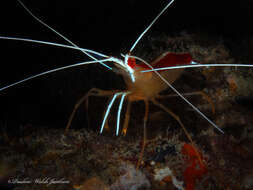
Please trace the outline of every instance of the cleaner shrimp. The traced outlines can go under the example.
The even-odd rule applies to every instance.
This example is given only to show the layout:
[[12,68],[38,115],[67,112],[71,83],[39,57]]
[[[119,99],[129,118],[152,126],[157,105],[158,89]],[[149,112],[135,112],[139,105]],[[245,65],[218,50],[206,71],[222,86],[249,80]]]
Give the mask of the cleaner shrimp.
[[[150,101],[174,117],[187,134],[187,133],[180,119],[172,112],[156,101],[155,98],[161,91],[169,87],[170,88],[208,122],[218,130],[223,133],[223,131],[213,122],[207,117],[196,107],[192,104],[179,92],[171,85],[180,75],[183,69],[188,67],[193,68],[193,67],[232,66],[237,66],[250,67],[253,65],[239,64],[235,65],[221,64],[199,64],[192,59],[191,55],[187,53],[185,54],[166,53],[150,64],[138,57],[132,55],[132,52],[144,35],[174,1],[175,0],[170,0],[158,15],[137,39],[133,44],[127,54],[124,54],[122,60],[117,58],[105,55],[92,50],[79,48],[79,47],[43,22],[38,18],[20,1],[18,1],[28,13],[38,21],[48,28],[54,31],[58,35],[71,44],[69,45],[65,45],[37,40],[33,40],[22,38],[1,37],[1,39],[9,40],[24,41],[51,45],[68,48],[81,51],[94,60],[78,64],[62,67],[41,73],[9,85],[5,86],[0,89],[2,91],[8,88],[31,79],[36,78],[49,73],[81,65],[97,63],[105,67],[109,70],[113,70],[112,66],[105,64],[108,62],[115,62],[116,72],[120,73],[123,76],[128,88],[127,91],[103,91],[95,89],[92,90],[77,103],[66,127],[66,133],[69,128],[76,111],[81,103],[87,100],[90,95],[103,96],[114,95],[107,107],[100,131],[102,133],[112,105],[117,97],[121,97],[118,109],[117,120],[116,135],[119,135],[120,121],[120,117],[121,111],[125,98],[129,100],[131,105],[131,101],[137,101],[141,100],[145,102],[146,106],[146,110],[144,118],[144,125],[145,127],[148,117],[148,101]],[[126,134],[129,118],[129,113],[130,105],[127,109],[126,118],[122,132]],[[165,61],[172,60],[173,63],[160,64],[160,60]],[[151,85],[142,83],[145,81],[149,80],[151,78]],[[191,137],[187,135],[191,142],[192,142]],[[157,85],[157,89],[151,87]],[[162,70],[166,70],[162,75]],[[162,82],[161,86],[158,81]],[[169,80],[169,76],[173,76]],[[148,75],[143,73],[148,72]],[[139,63],[135,63],[137,60]]]
[[[207,113],[204,110],[203,113],[197,110],[202,110],[199,105],[196,107],[189,102],[187,95],[178,92],[182,92],[180,87],[179,91],[175,83],[180,80],[180,77],[184,77],[182,73],[188,71],[188,68],[203,67],[199,70],[204,73],[206,71],[205,76],[212,78],[214,74],[214,78],[217,77],[215,72],[221,68],[217,68],[214,72],[211,70],[200,70],[209,66],[210,69],[215,68],[213,66],[219,67],[224,66],[253,67],[249,64],[234,64],[229,62],[218,61],[217,64],[213,64],[217,62],[212,62],[205,52],[208,49],[203,48],[203,55],[199,56],[194,52],[194,48],[190,49],[190,51],[177,51],[178,52],[168,51],[168,49],[162,52],[160,51],[158,56],[151,56],[154,61],[147,62],[141,58],[133,55],[136,55],[135,52],[138,48],[143,48],[139,46],[143,46],[141,38],[128,36],[128,39],[140,39],[139,43],[136,43],[127,41],[127,44],[132,45],[126,49],[128,49],[121,60],[111,56],[103,56],[108,53],[105,50],[105,53],[94,52],[87,49],[81,49],[72,44],[69,45],[56,44],[56,43],[48,43],[46,41],[35,41],[37,43],[46,43],[50,45],[57,45],[72,48],[74,52],[81,53],[77,52],[81,50],[93,56],[95,59],[98,59],[99,61],[96,60],[89,60],[79,65],[84,65],[82,70],[87,70],[91,67],[96,71],[89,75],[89,72],[85,72],[85,79],[89,78],[103,78],[103,79],[110,78],[105,83],[101,84],[102,89],[106,88],[105,85],[110,85],[109,80],[120,80],[116,82],[120,83],[126,82],[126,90],[99,90],[96,88],[94,89],[93,83],[86,79],[84,85],[89,85],[84,87],[87,93],[88,89],[93,89],[89,91],[87,95],[83,96],[84,93],[81,92],[78,98],[74,98],[76,102],[77,99],[81,100],[77,103],[72,115],[77,119],[79,116],[75,113],[77,110],[82,110],[82,107],[78,105],[82,105],[87,101],[89,96],[95,95],[95,96],[108,96],[111,97],[110,101],[105,107],[103,118],[96,118],[96,122],[99,123],[99,130],[103,132],[107,122],[109,122],[110,115],[112,119],[113,111],[110,111],[110,107],[116,107],[116,122],[110,122],[117,127],[115,131],[116,135],[119,135],[122,130],[123,134],[126,134],[128,123],[131,120],[130,113],[130,106],[132,102],[139,101],[146,103],[144,105],[146,105],[144,113],[144,124],[142,123],[144,130],[143,145],[137,165],[137,169],[141,165],[142,157],[146,158],[146,155],[144,155],[144,148],[149,148],[146,141],[146,127],[148,129],[149,126],[149,116],[147,116],[152,114],[149,114],[149,103],[157,105],[158,108],[165,112],[167,118],[168,112],[172,117],[177,126],[181,126],[186,135],[193,146],[185,146],[191,150],[195,148],[198,149],[198,146],[196,146],[192,139],[192,133],[188,134],[186,130],[188,123],[184,121],[188,120],[182,117],[184,115],[176,111],[175,114],[169,110],[170,106],[160,103],[159,98],[168,98],[166,97],[167,94],[162,97],[160,94],[160,92],[169,88],[172,88],[177,97],[178,95],[181,102],[183,100],[187,103],[185,107],[195,110],[195,112],[191,112],[191,114],[197,115],[198,119],[197,122],[201,122],[202,124],[197,126],[208,125],[208,129],[212,132],[213,128],[210,127],[212,124],[216,129],[213,130],[223,133],[224,125],[216,120],[213,121],[206,116],[203,113]],[[2,85],[0,87],[1,99],[6,97],[5,96],[9,96],[9,94],[13,93],[8,102],[6,103],[9,104],[9,102],[17,103],[23,99],[24,97],[20,95],[21,90],[27,91],[28,88],[33,89],[24,95],[32,94],[33,97],[38,105],[40,103],[40,99],[37,98],[37,95],[34,94],[40,94],[35,92],[33,88],[34,86],[38,86],[38,83],[41,83],[40,76],[46,75],[46,77],[41,80],[48,80],[53,83],[54,79],[52,75],[46,75],[51,72],[72,67],[79,66],[78,64],[61,67],[55,66],[57,69],[35,75],[32,72],[30,76],[32,76],[25,79],[26,80],[18,81],[20,78],[25,78],[25,76],[6,76],[13,79],[12,80],[18,79],[17,81],[19,82],[13,83],[5,80],[6,85]],[[229,178],[233,172],[229,172],[234,170],[229,168],[236,168],[238,163],[238,162],[228,161],[229,157],[218,156],[223,152],[219,151],[220,149],[214,149],[218,147],[215,145],[219,143],[218,140],[214,140],[212,138],[206,138],[204,134],[202,137],[213,143],[210,143],[214,148],[211,148],[211,153],[207,155],[213,156],[210,159],[212,159],[212,164],[215,165],[215,171],[224,169],[226,172],[221,173],[222,174],[225,173]],[[19,44],[21,43],[23,48],[25,47],[29,47],[30,44],[32,45],[32,48],[28,51],[32,62],[33,61],[36,67],[40,67],[40,64],[37,64],[39,61],[42,61],[41,65],[49,61],[49,60],[38,60],[37,56],[34,57],[32,54],[35,54],[36,51],[40,50],[40,45],[32,43],[24,43],[19,41],[33,41],[29,39],[14,38],[1,36],[1,45],[6,43],[8,47],[12,46],[12,43]],[[19,52],[15,49],[11,51],[11,56],[6,55],[3,52],[2,57],[8,57],[8,63],[18,63],[21,65],[18,67],[18,64],[15,64],[15,70],[12,73],[17,73],[18,68],[24,72],[23,67],[25,64],[25,61],[20,58],[24,52]],[[50,62],[59,62],[59,60],[52,58],[53,53],[58,52],[59,49],[61,53],[63,51],[64,57],[60,59],[60,62],[65,62],[65,57],[69,50],[63,50],[56,47],[55,51],[51,52],[51,49],[45,55],[43,47],[41,47],[42,57],[46,57],[46,59],[50,59]],[[201,168],[206,171],[205,165],[207,163],[201,164],[204,161],[202,160],[202,153],[198,153],[198,150],[194,150],[196,153],[193,154],[195,165],[197,162],[199,166],[204,166]],[[237,147],[237,149],[232,149],[233,147],[228,139],[227,141],[224,141],[221,144],[225,142],[225,146],[221,148],[226,149],[226,147],[230,147],[228,151],[239,152],[240,154],[244,152]],[[158,21],[149,29],[149,27],[144,29],[148,29],[147,32],[152,31],[156,27],[156,24],[159,24],[159,21],[162,21],[162,18],[165,17],[166,12],[170,12],[170,11],[162,11]],[[186,176],[190,178],[185,178],[186,189],[194,189],[194,183],[189,183],[193,178]],[[218,95],[224,93],[222,96],[226,96],[226,93],[224,91],[218,91],[214,93],[212,91],[212,86],[210,91],[207,91],[207,94],[211,96],[212,100],[215,93]],[[214,172],[208,168],[208,172],[215,177],[211,178],[213,182],[213,179],[220,178],[221,183],[224,181],[224,175],[214,176]],[[232,74],[230,78],[227,78],[227,82],[232,85],[230,86],[233,92],[233,82],[238,82]],[[166,8],[167,6],[171,8],[171,10],[178,4],[174,4],[179,1],[168,1],[165,7]],[[55,110],[60,108],[51,103],[48,103],[47,109],[53,109],[51,113],[54,113]],[[81,45],[82,47],[91,47],[92,49],[99,50],[107,48],[104,46],[93,48],[92,44]],[[103,44],[104,41],[100,42],[103,37],[100,36],[103,36],[102,34],[94,38],[93,43],[95,39],[100,43]],[[115,73],[122,76],[123,80],[118,79],[120,77],[116,76],[116,78],[110,78],[111,76],[110,74],[115,75]],[[74,128],[74,124],[71,125],[72,118],[69,119],[69,125],[67,126],[67,130],[69,127]],[[238,173],[234,174],[234,178],[230,179],[236,182],[239,175],[237,175]],[[53,75],[59,77],[65,82],[66,78],[65,74],[63,78],[61,75]],[[83,61],[83,57],[77,60],[72,57],[70,58],[77,62]],[[101,68],[105,75],[100,75],[101,73],[96,73]],[[45,94],[51,93],[50,91],[43,92],[42,99]],[[230,185],[223,189],[238,189],[238,188],[230,188]],[[186,169],[186,171],[191,170],[192,173],[193,166]],[[199,114],[200,114],[206,118],[199,119]],[[115,40],[108,41],[108,44],[114,43]],[[104,28],[96,28],[98,30],[104,31]],[[69,109],[73,109],[74,102]],[[34,13],[37,13],[36,10],[31,9]],[[147,23],[143,24],[145,27],[149,25]],[[38,78],[32,83],[33,80],[29,79]],[[27,18],[32,18],[28,13]],[[41,39],[34,36],[34,39]],[[107,60],[115,63],[108,63]],[[113,126],[110,126],[110,129],[114,129]],[[197,156],[200,162],[196,161]],[[21,9],[23,12],[21,14],[24,14],[24,9]],[[15,59],[14,53],[18,57]],[[221,140],[225,135],[221,135]],[[56,41],[53,39],[47,41]],[[113,51],[113,54],[119,53]],[[90,107],[90,105],[94,106],[88,101]],[[216,83],[213,84],[217,84],[217,80],[214,80]],[[213,189],[217,189],[217,185]],[[73,38],[73,41],[78,41]],[[217,101],[215,106],[218,106]],[[132,126],[129,126],[129,131]],[[43,30],[46,28],[42,26]],[[47,70],[48,68],[45,68],[42,69]],[[60,89],[53,89],[55,91]],[[217,99],[222,98],[218,96]],[[85,65],[86,64],[90,63],[90,65]],[[76,70],[78,67],[73,68]],[[138,20],[136,16],[135,20]],[[127,25],[123,21],[124,25]],[[50,26],[55,24],[49,24]],[[120,31],[119,33],[125,33]],[[221,54],[225,54],[222,51]],[[29,64],[29,68],[32,69]],[[5,73],[2,73],[2,77]],[[47,86],[51,86],[47,83]],[[139,111],[143,113],[143,110]],[[196,114],[196,110],[199,114]],[[125,120],[123,118],[125,114]],[[67,123],[67,119],[64,120]],[[241,170],[239,170],[241,176]],[[143,34],[146,35],[145,31]],[[11,67],[14,68],[13,64]],[[115,30],[115,25],[113,30]],[[139,31],[144,31],[141,29]],[[27,34],[21,36],[26,36]],[[165,61],[166,63],[161,63]],[[36,68],[36,69],[41,69],[41,68]],[[73,99],[72,94],[71,99]],[[206,102],[207,98],[204,100]],[[88,139],[92,141],[93,139]],[[187,179],[189,179],[187,184]],[[142,13],[143,16],[145,13]],[[153,18],[150,19],[150,22]],[[88,56],[85,55],[85,58]],[[51,69],[53,66],[50,66]],[[1,69],[3,72],[4,69]],[[8,85],[9,82],[11,85]],[[187,105],[190,103],[190,106]],[[66,115],[69,116],[69,113]],[[225,134],[228,133],[225,131]],[[171,7],[169,3],[171,3]],[[95,10],[99,12],[99,10]],[[41,31],[41,33],[45,33]],[[28,34],[29,38],[31,38]],[[76,54],[73,55],[78,56]],[[12,87],[16,85],[16,87]],[[239,86],[235,86],[235,88]],[[64,94],[64,92],[60,92]],[[118,98],[118,102],[116,102]],[[8,105],[8,107],[12,107]],[[156,16],[157,12],[154,17]],[[99,63],[100,60],[101,64]],[[102,63],[107,65],[104,65]],[[234,154],[231,154],[233,156]]]

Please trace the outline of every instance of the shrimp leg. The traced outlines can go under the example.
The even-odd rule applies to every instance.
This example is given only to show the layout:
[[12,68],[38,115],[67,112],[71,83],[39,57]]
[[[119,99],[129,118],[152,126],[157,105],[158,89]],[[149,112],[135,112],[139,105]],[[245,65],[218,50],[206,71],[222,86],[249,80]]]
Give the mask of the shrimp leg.
[[181,121],[179,117],[180,116],[178,116],[170,110],[160,103],[158,102],[154,99],[152,99],[151,102],[155,105],[159,107],[169,114],[170,115],[179,123],[183,130],[186,136],[194,148],[195,151],[197,155],[200,162],[201,163],[203,164],[203,162],[200,156],[200,155],[196,149],[192,139],[190,135]]
[[145,105],[145,113],[144,117],[143,121],[144,119],[143,134],[143,141],[141,150],[140,154],[136,168],[138,169],[140,167],[144,152],[146,143],[147,136],[146,127],[147,122],[148,118],[149,108],[149,102],[146,98],[144,101]]
[[127,109],[125,114],[125,118],[123,126],[122,133],[124,136],[126,135],[129,123],[130,115],[130,113],[132,102],[130,99],[127,104]]
[[85,100],[87,101],[90,96],[111,96],[113,94],[118,93],[118,91],[107,91],[96,88],[92,88],[89,92],[79,99],[76,104],[75,104],[72,112],[68,120],[67,127],[66,125],[65,131],[65,135],[66,135],[71,125],[73,119],[77,110],[80,106]]

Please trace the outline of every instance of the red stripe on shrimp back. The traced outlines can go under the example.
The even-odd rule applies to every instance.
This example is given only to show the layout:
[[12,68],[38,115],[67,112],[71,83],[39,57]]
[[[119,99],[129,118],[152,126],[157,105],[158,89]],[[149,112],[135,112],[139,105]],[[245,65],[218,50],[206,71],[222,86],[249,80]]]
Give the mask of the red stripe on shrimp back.
[[154,62],[153,60],[152,65],[154,68],[171,67],[169,66],[186,65],[191,64],[192,60],[193,62],[192,56],[188,53],[176,53],[167,52],[159,56]]
[[[166,52],[160,56],[151,63],[151,65],[154,69],[166,67],[181,65],[186,65],[191,64],[192,60],[193,62],[192,56],[188,53],[176,53]],[[149,66],[144,63],[142,63],[136,64],[136,60],[133,58],[129,58],[128,60],[128,64],[132,69],[136,69],[140,68],[144,70],[152,69]]]

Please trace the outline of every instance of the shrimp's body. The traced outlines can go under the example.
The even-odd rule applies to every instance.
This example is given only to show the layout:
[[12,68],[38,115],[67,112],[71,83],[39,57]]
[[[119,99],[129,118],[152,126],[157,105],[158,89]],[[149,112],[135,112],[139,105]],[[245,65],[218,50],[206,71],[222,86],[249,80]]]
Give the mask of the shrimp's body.
[[[161,79],[156,73],[152,72],[143,73],[139,71],[142,71],[147,69],[151,69],[148,66],[143,63],[141,64],[136,64],[134,59],[132,58],[133,59],[131,62],[131,66],[135,71],[135,75],[136,81],[133,83],[127,75],[123,75],[124,80],[127,86],[127,91],[128,89],[131,93],[131,100],[138,99],[149,99],[149,100],[156,97],[160,92],[167,89],[168,87]],[[156,68],[175,65],[180,65],[189,64],[192,60],[191,56],[188,54],[179,54],[167,52],[162,55],[155,60],[149,64],[153,67]],[[160,72],[160,75],[164,78],[171,84],[177,80],[180,76],[182,73],[184,69],[175,69],[173,70],[164,70],[164,72]]]
[[113,96],[109,104],[103,120],[100,132],[102,132],[104,127],[107,120],[108,115],[112,106],[114,102],[117,97],[121,96],[121,101],[118,110],[118,115],[116,135],[118,135],[119,130],[120,114],[122,107],[123,102],[125,98],[128,100],[128,104],[125,119],[124,126],[122,132],[125,136],[127,130],[130,116],[130,111],[131,103],[135,101],[145,101],[146,109],[144,119],[144,123],[146,123],[148,118],[148,102],[150,101],[168,113],[178,121],[181,126],[185,129],[182,123],[177,115],[176,115],[167,108],[155,100],[159,98],[159,93],[167,89],[168,85],[161,80],[161,77],[171,84],[179,78],[182,73],[184,69],[165,70],[161,71],[159,75],[154,72],[148,72],[146,73],[140,72],[152,68],[158,68],[167,66],[180,65],[184,65],[192,63],[192,58],[190,54],[186,53],[182,53],[180,54],[167,52],[162,55],[153,61],[149,64],[141,63],[137,64],[135,58],[129,57],[127,61],[127,65],[133,69],[134,81],[128,73],[124,72],[120,72],[123,77],[127,87],[126,91],[106,91],[98,89],[93,89],[86,95],[81,98],[76,105],[71,115],[68,123],[66,129],[66,133],[70,126],[75,113],[77,109],[81,103],[88,100],[89,96]]

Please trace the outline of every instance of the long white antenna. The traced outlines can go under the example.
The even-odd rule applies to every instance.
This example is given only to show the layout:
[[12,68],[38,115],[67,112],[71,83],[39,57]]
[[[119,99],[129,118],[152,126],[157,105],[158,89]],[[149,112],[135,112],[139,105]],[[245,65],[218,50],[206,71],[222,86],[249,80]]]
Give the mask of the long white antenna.
[[[11,84],[3,87],[1,89],[0,87],[0,91],[2,91],[6,89],[17,85],[21,83],[23,83],[27,81],[44,75],[58,71],[63,70],[70,68],[84,65],[89,64],[98,63],[98,61],[94,60],[95,61],[91,61],[79,63],[74,64],[62,67],[61,67],[47,71],[34,75],[31,76],[24,79]],[[109,59],[99,60],[99,63],[103,62],[112,61],[112,59],[111,58],[107,58]]]
[[[29,39],[24,38],[10,37],[0,36],[0,39],[7,40],[22,41],[35,43],[48,45],[52,46],[61,47],[65,48],[74,49],[87,52],[97,55],[101,57],[110,57],[108,56],[103,54],[92,50],[78,47],[66,45],[57,43],[44,41]],[[106,65],[110,69],[112,70],[112,68],[110,68],[110,67]]]
[[[78,46],[66,37],[61,34],[57,31],[45,23],[40,19],[33,14],[24,4],[21,0],[17,0],[21,5],[33,18],[46,27],[55,33],[69,43],[75,47],[79,47]],[[99,63],[99,60],[94,57],[85,51],[84,51],[80,49],[82,52],[92,59],[98,61]],[[111,68],[110,68],[106,65],[101,62],[100,64],[101,64],[106,67],[110,69],[111,70],[113,69]]]
[[152,26],[165,11],[174,1],[175,0],[170,0],[169,2],[164,8],[155,18],[150,24],[141,34],[134,43],[131,48],[129,52],[132,52],[135,47],[137,44],[141,39],[144,35]]
[[225,67],[223,66],[230,67],[228,66],[233,67],[253,67],[253,64],[197,64],[193,65],[184,65],[172,66],[168,67],[156,68],[147,70],[139,71],[143,73],[148,72],[159,71],[173,69],[179,69],[188,68],[205,67]]

